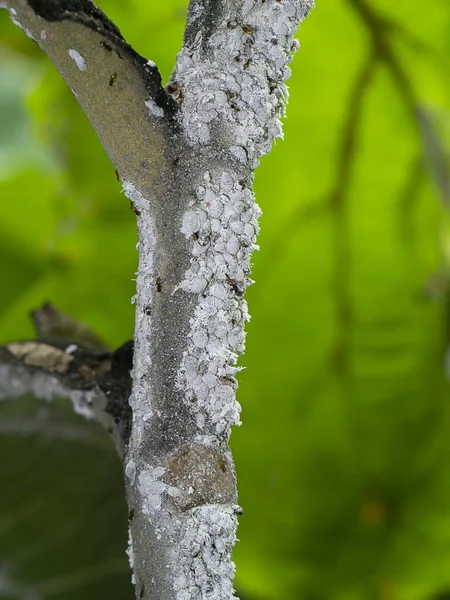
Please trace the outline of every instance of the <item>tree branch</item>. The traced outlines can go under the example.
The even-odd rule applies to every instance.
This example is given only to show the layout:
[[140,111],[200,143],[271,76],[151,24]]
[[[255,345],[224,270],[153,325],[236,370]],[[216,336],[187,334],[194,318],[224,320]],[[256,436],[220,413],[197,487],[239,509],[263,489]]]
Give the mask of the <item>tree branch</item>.
[[[89,0],[0,0],[0,8],[5,8],[9,11],[12,21],[23,29],[29,37],[35,41],[48,56],[68,84],[93,126],[107,154],[123,178],[142,184],[157,176],[162,164],[162,154],[166,146],[165,138],[170,134],[177,105],[162,87],[159,71],[153,62],[145,59],[132,49],[123,38],[118,28]],[[145,161],[142,156],[143,147],[146,151]]]
[[[290,75],[289,63],[298,44],[292,37],[313,4],[312,0],[191,0],[184,42],[166,92],[161,92],[155,71],[126,45],[116,27],[87,0],[5,0],[2,5],[18,12],[12,16],[35,37],[76,93],[110,157],[122,176],[124,190],[135,206],[139,233],[133,385],[131,397],[132,429],[124,460],[130,517],[130,556],[138,600],[229,600],[234,597],[232,551],[236,536],[238,508],[234,466],[228,443],[232,425],[239,423],[240,407],[236,400],[237,359],[244,349],[244,324],[249,318],[244,293],[250,283],[250,258],[255,245],[260,212],[252,193],[253,171],[276,137],[282,137],[281,120],[288,95],[284,82]],[[151,86],[141,72],[150,72]]]
[[[269,151],[274,137],[280,137],[287,91],[283,81],[290,75],[288,65],[297,46],[292,37],[312,3],[293,0],[260,2],[193,1],[190,6],[184,45],[168,88],[178,101],[180,130],[177,160],[170,173],[170,185],[147,191],[125,182],[125,191],[139,208],[138,224],[140,261],[137,281],[134,380],[132,399],[133,429],[126,464],[130,506],[133,516],[130,526],[138,597],[178,600],[192,598],[219,600],[233,598],[232,582],[234,570],[231,555],[237,523],[235,502],[237,498],[233,462],[228,446],[231,425],[239,423],[240,406],[235,402],[237,359],[244,349],[244,324],[249,318],[243,294],[250,283],[250,256],[255,246],[259,213],[251,188],[259,157]],[[145,567],[150,555],[153,566],[161,555],[163,568],[156,566],[150,579]]]

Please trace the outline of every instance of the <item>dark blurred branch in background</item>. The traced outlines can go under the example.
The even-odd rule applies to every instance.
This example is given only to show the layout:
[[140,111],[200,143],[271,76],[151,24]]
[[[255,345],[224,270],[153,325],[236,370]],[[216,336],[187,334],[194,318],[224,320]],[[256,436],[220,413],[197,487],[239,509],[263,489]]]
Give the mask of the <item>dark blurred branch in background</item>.
[[31,314],[37,331],[37,340],[15,341],[0,347],[0,400],[28,395],[47,400],[64,397],[72,401],[75,411],[87,418],[99,421],[112,436],[119,452],[122,457],[128,441],[131,423],[131,410],[128,401],[131,390],[132,342],[128,342],[114,352],[107,351],[93,331],[47,303]]

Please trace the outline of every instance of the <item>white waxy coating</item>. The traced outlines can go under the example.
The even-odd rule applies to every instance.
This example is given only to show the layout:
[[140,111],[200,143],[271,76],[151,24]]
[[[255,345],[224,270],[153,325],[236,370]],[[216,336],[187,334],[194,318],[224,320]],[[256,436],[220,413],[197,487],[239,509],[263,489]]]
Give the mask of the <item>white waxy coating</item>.
[[174,583],[177,600],[191,600],[195,598],[203,600],[229,600],[234,598],[233,581],[235,568],[231,558],[232,549],[236,540],[236,533],[237,520],[232,508],[216,505],[207,505],[192,510],[190,517],[187,521],[180,523],[180,552],[181,560],[178,571],[179,575]]
[[[235,362],[244,349],[244,323],[248,318],[246,303],[242,296],[250,280],[245,277],[250,271],[250,258],[256,239],[260,211],[254,200],[251,190],[235,180],[235,176],[229,172],[224,172],[214,178],[210,173],[205,174],[203,186],[198,190],[199,202],[197,210],[191,209],[184,213],[180,230],[187,238],[196,235],[192,240],[193,256],[191,264],[180,287],[185,291],[202,293],[191,324],[190,343],[184,355],[178,376],[178,386],[185,391],[186,403],[195,411],[204,413],[214,425],[217,434],[224,439],[228,439],[231,425],[239,423],[240,408],[235,399],[236,380],[234,376],[238,370]],[[200,429],[204,428],[205,418],[196,419]],[[237,231],[229,226],[241,222],[241,228]],[[208,251],[205,255],[197,249],[207,247]]]
[[130,404],[133,410],[133,421],[136,425],[134,436],[138,436],[138,432],[142,430],[142,424],[152,416],[152,410],[150,384],[147,376],[151,354],[151,335],[152,327],[151,317],[144,308],[151,305],[154,295],[156,278],[153,269],[156,235],[153,217],[151,213],[149,201],[131,183],[124,181],[122,183],[124,192],[138,210],[140,215],[138,219],[139,241],[138,245],[140,261],[137,277],[137,289],[140,293],[135,296],[136,308],[136,331],[147,331],[146,335],[136,336],[135,343],[133,373],[133,392],[130,400]]
[[150,99],[145,102],[145,104],[148,109],[151,116],[158,117],[162,117],[164,116],[164,112],[162,108],[157,105],[152,99]]
[[85,71],[87,67],[86,62],[85,60],[77,50],[73,49],[69,49],[68,52],[69,56],[73,59],[77,66],[80,71]]
[[134,559],[133,544],[132,535],[130,530],[129,528],[128,535],[128,546],[126,550],[126,553],[128,557],[130,567],[132,572],[132,576],[131,580],[133,585],[135,584],[135,576],[133,572],[134,566]]
[[283,136],[280,118],[284,113],[284,105],[288,95],[287,89],[283,82],[290,76],[289,62],[300,44],[293,37],[300,22],[313,6],[313,0],[291,0],[259,2],[245,0],[241,5],[241,12],[229,8],[228,23],[233,25],[218,28],[208,41],[206,53],[202,44],[202,33],[198,34],[194,44],[184,48],[178,57],[175,78],[184,90],[182,117],[188,135],[192,143],[208,144],[212,138],[211,125],[222,117],[227,123],[227,129],[234,127],[233,143],[229,147],[230,155],[240,163],[249,163],[254,169],[260,156],[268,152],[274,138]]

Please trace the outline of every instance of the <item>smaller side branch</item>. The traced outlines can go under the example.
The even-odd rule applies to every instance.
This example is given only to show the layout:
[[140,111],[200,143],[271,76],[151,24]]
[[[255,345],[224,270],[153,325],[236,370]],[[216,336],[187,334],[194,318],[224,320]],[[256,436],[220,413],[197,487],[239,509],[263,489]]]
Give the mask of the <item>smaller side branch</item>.
[[[89,0],[0,0],[0,7],[8,10],[13,22],[22,28],[29,37],[35,41],[48,56],[67,83],[91,122],[106,152],[124,180],[133,181],[136,185],[148,183],[149,177],[155,176],[160,168],[167,132],[173,129],[176,103],[161,85],[161,76],[155,64],[139,55],[123,38],[118,28]],[[143,148],[149,149],[144,165]]]

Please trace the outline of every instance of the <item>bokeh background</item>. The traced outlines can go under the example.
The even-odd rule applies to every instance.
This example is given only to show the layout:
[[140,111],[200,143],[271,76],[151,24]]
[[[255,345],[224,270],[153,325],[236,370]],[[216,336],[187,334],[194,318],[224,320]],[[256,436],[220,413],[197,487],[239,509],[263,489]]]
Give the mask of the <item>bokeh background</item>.
[[[260,251],[254,255],[254,286],[248,290],[251,318],[239,389],[244,425],[231,436],[239,479],[240,501],[244,508],[235,555],[238,592],[243,600],[441,600],[450,599],[450,214],[450,2],[446,0],[320,0],[300,29],[301,48],[294,61],[284,138],[262,162],[256,177],[256,196],[262,208]],[[114,348],[133,336],[133,275],[137,264],[135,220],[109,163],[76,102],[43,54],[0,12],[0,343],[34,336],[27,313],[47,299],[96,330]],[[76,419],[64,402],[50,406],[29,400],[2,404],[0,412],[0,598],[8,600],[131,600],[133,595],[125,550],[127,533],[120,464],[103,432]],[[103,0],[98,2],[138,51],[156,62],[167,80],[181,41],[187,1]]]

